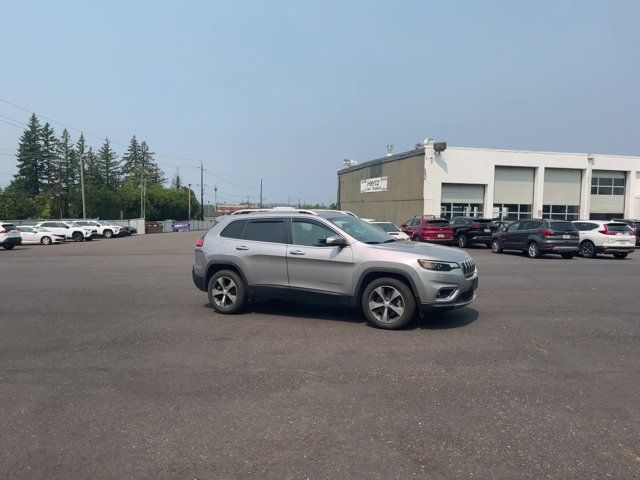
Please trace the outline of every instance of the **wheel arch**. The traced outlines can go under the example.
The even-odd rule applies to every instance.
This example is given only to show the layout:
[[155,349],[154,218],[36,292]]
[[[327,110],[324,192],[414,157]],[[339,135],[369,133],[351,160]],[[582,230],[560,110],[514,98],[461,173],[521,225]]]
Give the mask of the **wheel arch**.
[[390,277],[401,281],[407,285],[413,293],[416,303],[420,305],[420,297],[414,281],[411,276],[402,270],[372,267],[363,271],[359,278],[354,291],[354,296],[353,298],[354,304],[359,305],[361,301],[361,297],[367,285],[372,281],[379,278]]
[[208,288],[208,285],[211,278],[216,272],[223,270],[229,270],[233,271],[239,275],[245,284],[248,290],[250,287],[244,274],[241,269],[236,263],[228,261],[212,261],[208,263],[207,268],[205,274],[205,288]]

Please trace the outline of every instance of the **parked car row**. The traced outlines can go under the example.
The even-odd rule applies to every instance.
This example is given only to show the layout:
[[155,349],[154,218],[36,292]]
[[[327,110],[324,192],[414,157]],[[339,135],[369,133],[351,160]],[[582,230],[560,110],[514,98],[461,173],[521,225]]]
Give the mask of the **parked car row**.
[[123,227],[107,221],[82,220],[74,221],[51,220],[29,225],[16,225],[6,222],[0,222],[0,245],[7,250],[13,249],[16,245],[25,244],[34,244],[51,245],[70,240],[75,242],[90,241],[97,237],[110,238],[128,236],[137,233],[137,229],[130,227]]
[[573,221],[542,219],[525,219],[508,223],[473,217],[455,217],[451,221],[433,216],[418,216],[407,221],[400,228],[412,240],[451,245],[464,248],[473,244],[483,244],[492,249],[495,254],[505,251],[521,251],[534,258],[547,254],[558,254],[566,258],[572,258],[577,254],[587,258],[592,258],[599,254],[610,254],[617,258],[626,258],[640,243],[640,222],[633,220],[583,220]]

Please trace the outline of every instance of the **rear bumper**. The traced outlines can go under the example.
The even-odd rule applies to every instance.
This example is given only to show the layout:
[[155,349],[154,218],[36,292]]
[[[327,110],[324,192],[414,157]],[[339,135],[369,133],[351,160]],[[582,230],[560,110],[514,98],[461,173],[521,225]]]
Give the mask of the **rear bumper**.
[[453,242],[453,238],[452,237],[446,238],[436,238],[424,237],[420,237],[421,241],[432,243],[436,243],[449,244]]
[[197,274],[195,270],[195,267],[192,267],[192,278],[195,285],[199,290],[207,292],[206,281],[206,277]]
[[549,252],[566,253],[573,252],[577,253],[579,249],[578,250],[578,246],[548,246],[541,249],[545,252]]
[[0,245],[5,246],[14,246],[22,244],[22,238],[20,237],[6,237],[1,243],[0,241]]
[[610,246],[606,246],[596,247],[596,253],[630,253],[636,250],[635,246],[618,246],[612,245]]
[[468,233],[464,235],[468,236],[467,237],[469,242],[474,243],[487,243],[491,242],[492,238],[492,233],[472,234]]

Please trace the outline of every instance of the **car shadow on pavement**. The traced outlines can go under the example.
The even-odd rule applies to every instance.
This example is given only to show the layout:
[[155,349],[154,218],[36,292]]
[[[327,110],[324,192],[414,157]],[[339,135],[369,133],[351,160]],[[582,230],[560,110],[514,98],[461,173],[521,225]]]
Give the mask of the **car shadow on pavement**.
[[422,317],[413,324],[413,328],[419,328],[433,330],[460,328],[469,325],[478,319],[479,315],[478,311],[472,308],[466,307],[464,308],[440,312],[438,311],[425,313]]
[[[293,301],[281,301],[269,299],[262,299],[249,303],[238,316],[255,314],[285,317],[327,320],[351,323],[368,323],[359,308],[342,305],[332,306],[311,303],[305,304]],[[433,330],[459,328],[469,325],[477,319],[479,315],[477,311],[469,307],[445,312],[431,312],[416,320],[402,330],[424,329]],[[207,303],[205,307],[213,310],[212,304]]]

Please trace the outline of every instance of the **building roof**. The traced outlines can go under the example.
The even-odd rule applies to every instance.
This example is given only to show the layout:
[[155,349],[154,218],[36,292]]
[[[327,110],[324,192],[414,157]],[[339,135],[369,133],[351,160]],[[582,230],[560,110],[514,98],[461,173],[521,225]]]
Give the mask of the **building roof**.
[[338,172],[339,174],[347,172],[353,171],[375,165],[394,161],[412,157],[418,155],[424,155],[425,149],[422,147],[413,150],[387,156],[382,157],[364,162],[350,167],[341,168]]

